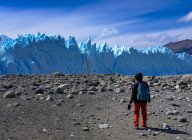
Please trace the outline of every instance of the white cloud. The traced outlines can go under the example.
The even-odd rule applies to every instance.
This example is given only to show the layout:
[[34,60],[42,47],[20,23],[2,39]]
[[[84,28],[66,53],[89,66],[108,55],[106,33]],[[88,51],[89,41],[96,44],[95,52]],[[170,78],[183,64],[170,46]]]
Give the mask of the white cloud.
[[97,38],[98,40],[110,37],[115,35],[119,33],[119,31],[115,28],[121,25],[127,24],[131,24],[136,22],[138,21],[130,21],[115,23],[107,24],[99,24],[91,22],[92,21],[89,14],[83,14],[78,12],[80,11],[74,11],[72,12],[59,14],[47,9],[35,10],[24,10],[16,11],[13,9],[5,9],[1,8],[0,11],[0,19],[3,19],[0,23],[0,33],[12,37],[12,38],[16,38],[18,34],[29,34],[27,33],[35,34],[39,32],[44,33],[50,35],[57,35],[57,34],[61,35],[67,39],[70,36],[75,36],[75,37],[78,42],[81,41],[85,41],[90,37],[94,39]]
[[143,41],[154,42],[159,43],[163,43],[174,42],[179,41],[179,37],[182,35],[170,35],[169,33],[163,32],[165,33],[156,34],[158,35],[149,35],[151,34],[147,35],[143,35],[136,39],[134,42]]
[[132,34],[120,34],[109,38],[96,41],[94,42],[97,43],[101,43],[101,44],[105,43],[105,42],[111,46],[115,46],[115,45],[131,47],[139,48],[154,47],[159,45],[163,45],[170,42],[173,42],[186,39],[192,39],[192,31],[191,33],[192,27],[186,27],[188,28],[183,28],[171,30],[155,32],[146,33]]
[[102,33],[98,33],[100,34],[94,39],[96,40],[100,40],[108,38],[118,34],[120,32],[115,28],[105,28],[100,32]]
[[191,22],[192,20],[192,11],[190,12],[186,15],[179,19],[180,22]]
[[89,23],[89,19],[88,15],[83,15],[76,12],[63,14],[54,14],[54,11],[44,10],[27,10],[17,11],[10,9],[0,9],[0,19],[2,19],[0,23],[0,33],[11,37],[16,38],[18,34],[29,34],[27,33],[35,34],[39,32],[48,34],[49,35],[59,34],[67,38],[70,36],[75,36],[78,42],[79,41],[83,41],[89,37],[98,35],[100,32],[104,27],[104,25],[97,25]]

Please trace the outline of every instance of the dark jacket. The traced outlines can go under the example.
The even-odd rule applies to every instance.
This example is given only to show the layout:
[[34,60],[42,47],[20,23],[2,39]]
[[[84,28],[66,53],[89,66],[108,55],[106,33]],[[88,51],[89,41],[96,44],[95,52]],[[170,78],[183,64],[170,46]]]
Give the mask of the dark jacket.
[[[134,103],[147,103],[147,101],[141,101],[137,100],[138,88],[139,82],[136,82],[132,87],[132,92],[130,100],[129,104],[130,103],[131,104],[134,100]],[[141,82],[144,82],[147,86],[149,90],[149,87],[147,83],[143,81]],[[150,101],[150,95],[148,101],[149,103]]]

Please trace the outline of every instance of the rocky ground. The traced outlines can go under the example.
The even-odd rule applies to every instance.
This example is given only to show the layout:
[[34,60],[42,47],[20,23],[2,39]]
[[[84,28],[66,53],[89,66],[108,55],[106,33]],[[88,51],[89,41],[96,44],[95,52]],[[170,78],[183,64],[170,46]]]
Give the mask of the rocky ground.
[[148,83],[150,87],[152,100],[150,104],[148,104],[148,129],[143,129],[135,130],[132,125],[133,119],[133,104],[131,110],[127,110],[127,101],[129,100],[131,92],[131,76],[113,75],[65,75],[58,73],[48,75],[32,75],[28,76],[24,75],[10,75],[0,76],[0,140],[28,140],[32,139],[37,140],[129,140],[144,139],[173,140],[177,139],[186,140],[192,140],[192,76],[188,75],[180,76],[152,77],[146,77],[144,78]]

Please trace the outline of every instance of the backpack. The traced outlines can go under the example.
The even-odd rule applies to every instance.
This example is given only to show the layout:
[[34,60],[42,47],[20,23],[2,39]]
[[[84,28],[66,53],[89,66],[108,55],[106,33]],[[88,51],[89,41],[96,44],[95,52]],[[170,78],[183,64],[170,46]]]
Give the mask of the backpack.
[[141,82],[139,82],[138,86],[138,90],[137,99],[140,101],[147,101],[149,98],[150,92],[149,94],[149,89],[146,84],[147,83]]

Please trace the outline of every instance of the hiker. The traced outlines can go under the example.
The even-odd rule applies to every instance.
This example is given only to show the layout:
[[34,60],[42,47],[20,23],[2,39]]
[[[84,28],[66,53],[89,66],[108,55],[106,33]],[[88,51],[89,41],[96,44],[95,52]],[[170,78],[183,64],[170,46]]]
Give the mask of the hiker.
[[137,129],[139,125],[139,119],[140,109],[141,107],[142,119],[142,127],[145,128],[147,124],[146,125],[147,117],[147,102],[150,102],[150,94],[149,87],[147,83],[143,81],[143,77],[142,73],[137,73],[134,78],[136,79],[131,81],[135,82],[134,83],[133,87],[132,88],[132,93],[129,104],[128,105],[128,109],[132,108],[131,107],[132,102],[134,101],[134,121],[133,123],[135,128]]

